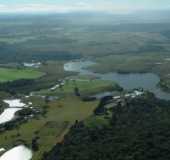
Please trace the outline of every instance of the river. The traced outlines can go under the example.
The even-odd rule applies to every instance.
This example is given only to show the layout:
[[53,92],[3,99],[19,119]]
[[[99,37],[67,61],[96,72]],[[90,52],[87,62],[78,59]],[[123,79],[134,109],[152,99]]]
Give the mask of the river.
[[114,73],[107,73],[103,74],[95,73],[87,68],[90,66],[95,64],[94,62],[90,61],[76,61],[72,62],[69,62],[64,65],[64,70],[67,71],[77,72],[81,75],[90,75],[94,76],[103,80],[111,80],[116,82],[122,87],[127,90],[129,90],[137,88],[142,88],[145,90],[147,90],[155,94],[156,96],[157,97],[161,99],[170,100],[170,93],[165,92],[163,91],[157,86],[160,80],[160,79],[156,74],[150,73],[137,73],[123,74],[112,72]]

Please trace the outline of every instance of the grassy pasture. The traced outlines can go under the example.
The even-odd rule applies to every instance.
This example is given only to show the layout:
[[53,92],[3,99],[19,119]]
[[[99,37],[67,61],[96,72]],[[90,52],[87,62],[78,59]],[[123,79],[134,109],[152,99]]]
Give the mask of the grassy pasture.
[[4,68],[0,68],[0,82],[4,82],[17,80],[22,79],[35,79],[41,77],[44,73],[38,71],[33,69],[18,69]]
[[[40,116],[36,118],[27,121],[27,123],[22,124],[12,130],[8,130],[4,132],[0,133],[0,145],[6,148],[10,148],[21,140],[31,147],[31,142],[35,137],[39,137],[38,143],[39,145],[39,149],[36,153],[34,151],[33,160],[41,160],[44,153],[50,151],[55,144],[62,141],[64,137],[64,135],[68,132],[70,128],[75,122],[77,120],[81,121],[87,119],[92,115],[94,110],[98,104],[98,100],[91,102],[84,102],[78,97],[74,96],[74,89],[76,85],[79,89],[82,94],[88,93],[97,92],[105,90],[105,91],[117,85],[113,82],[109,81],[104,81],[96,79],[91,79],[86,77],[72,76],[76,80],[70,80],[66,81],[64,86],[61,89],[59,88],[54,91],[50,91],[49,89],[39,91],[34,93],[44,95],[58,95],[63,98],[56,100],[54,100],[48,103],[42,98],[35,96],[31,97],[26,101],[30,101],[34,104],[32,105],[39,108],[46,106],[47,112],[45,116]],[[108,123],[103,121],[105,119],[89,119],[86,123],[94,125],[99,121],[104,125]]]
[[[33,119],[13,130],[6,131],[2,133],[0,133],[0,142],[1,146],[3,146],[7,148],[12,146],[16,144],[16,142],[22,139],[23,140],[29,145],[31,145],[32,139],[36,136],[40,137],[39,142],[38,140],[39,146],[39,151],[34,153],[34,155],[33,160],[41,160],[42,158],[43,153],[49,151],[56,143],[57,142],[62,140],[64,135],[68,132],[70,127],[75,121],[76,120],[83,120],[90,116],[92,114],[98,103],[98,101],[92,102],[83,102],[78,98],[74,96],[66,96],[66,97],[57,101],[52,102],[48,104],[48,111],[45,117],[40,117],[37,119]],[[34,105],[35,105],[40,102],[38,101],[34,101]],[[41,100],[41,105],[46,104],[42,101]]]
[[74,90],[76,86],[78,88],[81,95],[94,94],[99,92],[112,90],[117,87],[117,84],[111,81],[106,81],[95,79],[88,79],[84,77],[78,77],[74,79],[76,80],[66,80],[64,85],[60,88],[56,88],[56,89],[52,91],[48,89],[45,89],[38,92],[37,93],[41,95],[66,95],[64,94],[70,95],[74,94]]

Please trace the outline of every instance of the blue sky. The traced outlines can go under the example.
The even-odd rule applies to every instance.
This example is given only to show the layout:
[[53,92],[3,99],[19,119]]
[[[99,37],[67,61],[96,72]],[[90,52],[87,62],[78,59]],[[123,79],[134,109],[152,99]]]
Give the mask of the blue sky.
[[115,13],[120,12],[130,12],[138,10],[143,10],[148,9],[146,10],[157,9],[170,9],[170,0],[0,0],[0,12],[62,12],[83,11],[97,11],[110,12]]

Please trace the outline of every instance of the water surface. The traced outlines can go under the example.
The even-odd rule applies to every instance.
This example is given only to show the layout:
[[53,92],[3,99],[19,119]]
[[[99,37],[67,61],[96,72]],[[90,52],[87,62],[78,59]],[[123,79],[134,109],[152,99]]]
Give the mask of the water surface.
[[95,73],[92,71],[86,68],[96,63],[93,62],[91,61],[76,61],[74,62],[69,62],[64,65],[65,72],[66,71],[78,72],[81,75],[92,75],[97,77],[103,80],[111,80],[116,82],[122,87],[127,90],[135,89],[138,88],[142,88],[145,90],[147,90],[154,93],[157,97],[163,99],[170,100],[170,94],[161,90],[158,86],[157,86],[160,80],[160,79],[156,74],[150,73],[137,73],[123,74],[112,72],[114,73],[109,73],[103,74]]

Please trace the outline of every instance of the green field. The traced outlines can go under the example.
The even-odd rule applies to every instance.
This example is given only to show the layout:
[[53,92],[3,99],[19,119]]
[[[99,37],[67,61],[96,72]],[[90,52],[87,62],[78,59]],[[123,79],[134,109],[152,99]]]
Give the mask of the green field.
[[0,68],[0,82],[4,82],[17,80],[22,79],[35,79],[40,77],[44,75],[45,74],[41,72],[33,69],[18,69],[4,68]]
[[[7,131],[0,133],[0,138],[1,136],[0,142],[1,146],[3,146],[7,148],[11,148],[11,146],[15,145],[20,139],[24,140],[30,147],[32,139],[36,137],[36,136],[40,137],[39,142],[39,151],[34,153],[34,155],[33,160],[41,160],[43,153],[48,151],[58,142],[62,140],[65,133],[67,133],[70,127],[75,121],[76,120],[83,120],[85,119],[92,114],[98,103],[97,101],[93,102],[83,102],[78,98],[74,96],[67,96],[63,98],[63,99],[49,103],[48,106],[48,111],[45,117],[41,117],[30,120],[26,123],[13,130]],[[42,106],[46,103],[44,101],[36,99],[34,99],[34,105],[40,104],[38,105]]]
[[[67,72],[64,71],[63,66],[65,62],[63,61],[47,61],[43,63],[42,64],[38,69],[32,68],[24,68],[18,64],[14,65],[10,63],[6,65],[7,66],[2,68],[9,68],[11,69],[6,71],[12,71],[12,74],[8,74],[11,75],[10,80],[15,79],[19,79],[23,78],[28,80],[23,80],[27,83],[16,83],[18,82],[12,81],[10,84],[10,85],[7,83],[2,83],[1,87],[0,87],[2,91],[9,92],[9,90],[11,90],[15,91],[17,93],[21,93],[28,94],[31,92],[39,90],[44,89],[50,88],[51,86],[56,84],[57,81],[69,76],[74,74],[73,73]],[[4,71],[3,80],[5,76],[6,77],[5,81],[9,81],[9,78],[7,73],[5,72],[4,74]],[[17,66],[22,69],[16,69]],[[33,81],[29,81],[29,79],[34,79]]]
[[[117,85],[116,83],[109,81],[104,81],[93,78],[75,76],[70,77],[71,80],[67,80],[62,88],[58,88],[52,92],[48,89],[41,90],[38,92],[34,92],[36,96],[32,96],[28,99],[25,99],[26,101],[31,102],[38,108],[44,108],[45,105],[47,110],[46,115],[37,117],[33,119],[29,120],[25,123],[20,125],[14,129],[5,131],[0,133],[0,145],[8,149],[14,145],[20,143],[20,140],[23,140],[30,148],[32,140],[36,137],[40,137],[38,141],[39,146],[39,150],[36,152],[34,152],[33,160],[41,160],[44,153],[50,151],[55,144],[63,140],[65,134],[69,131],[71,126],[75,123],[76,120],[80,121],[86,119],[93,114],[94,109],[96,108],[99,102],[98,100],[91,102],[86,102],[82,101],[80,97],[76,97],[74,94],[74,89],[76,85],[79,89],[82,94],[90,94],[104,91],[113,90]],[[41,95],[48,95],[59,96],[60,99],[48,102],[44,99],[36,95],[36,94]]]
[[74,77],[74,80],[71,80],[72,78],[65,81],[65,84],[63,86],[52,91],[48,89],[45,89],[38,92],[36,92],[36,94],[45,95],[66,95],[64,94],[70,95],[68,94],[73,95],[74,93],[75,86],[77,88],[78,88],[81,95],[89,95],[102,92],[107,91],[117,90],[121,88],[118,85],[112,81],[105,81],[93,78],[92,79],[88,79],[84,77]]

